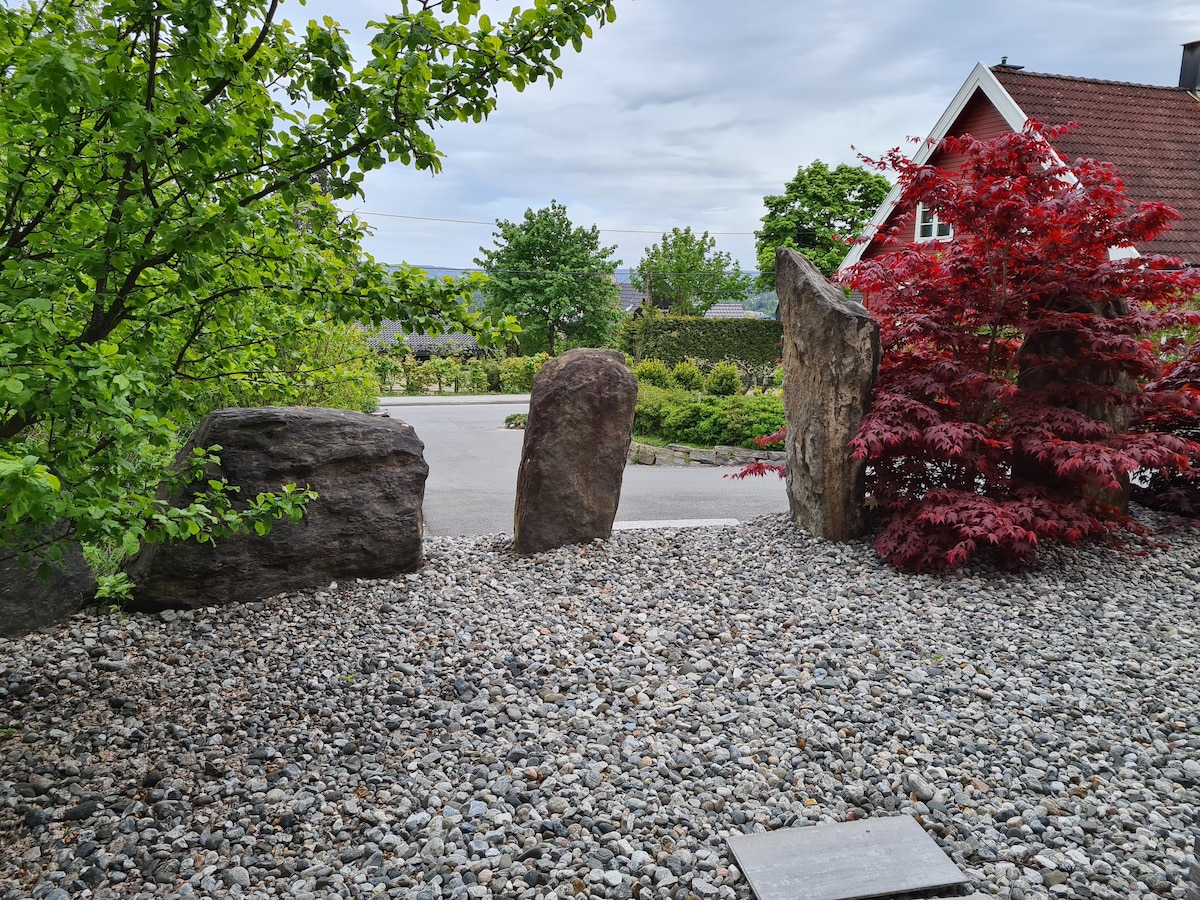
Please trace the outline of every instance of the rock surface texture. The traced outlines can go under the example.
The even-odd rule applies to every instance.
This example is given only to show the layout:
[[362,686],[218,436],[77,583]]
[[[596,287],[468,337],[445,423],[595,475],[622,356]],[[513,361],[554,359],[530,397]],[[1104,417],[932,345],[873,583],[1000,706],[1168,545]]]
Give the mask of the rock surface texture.
[[788,427],[786,444],[789,505],[794,523],[817,536],[841,542],[860,536],[865,527],[863,503],[865,462],[851,458],[848,448],[869,405],[870,394],[879,370],[881,351],[878,326],[862,305],[848,300],[803,255],[782,247],[776,259],[776,281],[783,327],[784,403]]
[[50,579],[40,579],[37,574],[37,563],[22,568],[18,555],[7,551],[0,552],[0,637],[16,637],[66,620],[94,597],[97,589],[97,582],[85,561],[79,544],[72,542],[64,546],[62,559],[53,566]]
[[637,392],[636,380],[619,352],[612,350],[576,349],[546,363],[534,379],[518,477],[514,523],[514,549],[525,554],[610,536],[619,500],[626,458],[630,447]]
[[906,575],[882,564],[866,541],[834,545],[798,531],[782,513],[729,527],[615,531],[609,541],[516,558],[489,536],[427,539],[422,570],[395,579],[352,581],[232,607],[77,617],[52,631],[0,643],[0,900],[215,898],[311,900],[538,900],[754,900],[725,836],[900,815],[916,815],[984,898],[1002,900],[1182,900],[1200,824],[1200,706],[1197,702],[1195,626],[1200,609],[1200,530],[1139,513],[1139,526],[1173,530],[1139,555],[1101,545],[1041,548],[1042,568],[1017,576],[980,566],[948,579]]
[[240,535],[213,544],[179,543],[146,545],[127,570],[136,584],[135,604],[142,609],[188,608],[267,597],[286,590],[325,585],[342,578],[387,576],[418,569],[422,558],[422,505],[428,468],[423,455],[424,447],[412,427],[398,420],[339,410],[292,407],[220,410],[205,418],[182,453],[189,454],[192,447],[221,445],[219,471],[247,497],[291,483],[316,489],[319,498],[309,503],[302,521],[276,523],[268,536]]

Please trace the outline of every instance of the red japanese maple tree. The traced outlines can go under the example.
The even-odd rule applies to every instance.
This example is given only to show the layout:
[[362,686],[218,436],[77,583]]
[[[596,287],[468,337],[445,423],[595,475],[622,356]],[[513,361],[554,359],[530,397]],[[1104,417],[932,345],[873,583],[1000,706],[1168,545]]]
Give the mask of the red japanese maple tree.
[[[1149,242],[1179,216],[1164,203],[1131,203],[1113,166],[1090,159],[1061,164],[1050,145],[1067,129],[1030,122],[1024,131],[981,142],[968,136],[944,139],[942,149],[967,159],[955,173],[914,164],[895,150],[877,165],[897,172],[906,218],[886,237],[893,250],[856,264],[842,281],[865,294],[869,310],[880,323],[884,353],[872,404],[850,449],[868,462],[868,502],[884,517],[875,550],[898,567],[913,570],[944,570],[987,550],[1002,566],[1028,565],[1042,541],[1078,542],[1129,522],[1122,505],[1131,473],[1186,471],[1200,446],[1173,431],[1136,430],[1156,416],[1194,417],[1200,410],[1196,385],[1163,379],[1159,343],[1147,339],[1198,321],[1197,313],[1182,304],[1200,288],[1200,271],[1183,269],[1176,260],[1119,252]],[[953,229],[947,242],[906,243],[918,202]]]

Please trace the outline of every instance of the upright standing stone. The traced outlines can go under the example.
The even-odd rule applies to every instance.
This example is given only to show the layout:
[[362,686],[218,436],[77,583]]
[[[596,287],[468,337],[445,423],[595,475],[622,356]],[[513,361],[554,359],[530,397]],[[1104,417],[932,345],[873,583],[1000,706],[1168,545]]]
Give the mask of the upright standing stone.
[[[1025,336],[1017,356],[1018,369],[1017,386],[1022,392],[1041,393],[1046,407],[1063,406],[1072,409],[1119,433],[1129,431],[1132,420],[1132,403],[1116,404],[1098,398],[1092,388],[1114,389],[1127,394],[1136,394],[1139,389],[1135,379],[1109,366],[1084,361],[1077,334],[1070,332],[1040,331]],[[1056,490],[1072,492],[1077,496],[1112,506],[1123,513],[1127,513],[1131,488],[1128,476],[1122,476],[1117,487],[1088,475],[1062,476],[1048,463],[1016,447],[1014,451],[1014,472],[1021,477],[1047,485]],[[1129,304],[1125,298],[1115,298],[1109,301],[1081,304],[1067,312],[1117,320],[1129,315]]]
[[27,566],[21,566],[19,554],[10,549],[0,550],[0,637],[13,638],[66,620],[94,598],[97,588],[97,582],[86,562],[78,542],[68,541],[62,547],[62,559],[50,565],[50,578],[38,578],[39,561],[33,558]]
[[180,456],[190,455],[192,447],[221,446],[218,474],[240,488],[240,496],[247,499],[290,483],[317,491],[300,522],[276,522],[268,535],[240,534],[211,543],[179,542],[145,545],[126,570],[135,584],[134,602],[140,608],[198,607],[267,597],[286,590],[322,586],[338,579],[386,577],[418,568],[422,557],[422,504],[428,468],[423,456],[424,446],[411,426],[397,420],[341,410],[301,407],[218,410],[205,418]]
[[523,554],[610,536],[617,509],[626,459],[630,445],[637,394],[636,380],[616,350],[575,349],[547,362],[534,379],[518,477],[514,524],[514,549]]
[[786,443],[787,483],[791,516],[798,526],[819,537],[837,541],[850,541],[864,531],[864,461],[852,459],[848,446],[868,408],[881,357],[878,325],[862,305],[848,300],[842,290],[831,284],[802,254],[782,247],[777,253],[775,275],[783,328],[784,404],[788,428]]

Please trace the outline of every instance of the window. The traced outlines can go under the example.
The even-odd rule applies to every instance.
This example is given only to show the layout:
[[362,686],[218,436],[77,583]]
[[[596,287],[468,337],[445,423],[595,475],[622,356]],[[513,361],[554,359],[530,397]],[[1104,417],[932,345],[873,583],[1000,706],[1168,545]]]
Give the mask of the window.
[[935,212],[920,204],[917,210],[916,240],[920,242],[927,241],[947,241],[953,238],[952,225],[941,222]]

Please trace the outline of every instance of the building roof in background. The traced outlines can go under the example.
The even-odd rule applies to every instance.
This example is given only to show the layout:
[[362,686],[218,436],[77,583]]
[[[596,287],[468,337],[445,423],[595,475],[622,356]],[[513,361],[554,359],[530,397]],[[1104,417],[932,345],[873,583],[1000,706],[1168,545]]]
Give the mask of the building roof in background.
[[622,311],[626,313],[632,312],[642,306],[646,299],[645,293],[636,290],[631,284],[627,283],[618,282],[617,286],[619,290],[618,302]]
[[1200,264],[1200,101],[1182,87],[1155,86],[1027,72],[998,65],[991,72],[1026,116],[1047,124],[1080,123],[1078,128],[1052,142],[1057,152],[1068,163],[1082,157],[1113,163],[1124,179],[1130,197],[1137,201],[1162,201],[1176,208],[1183,218],[1153,243],[1153,251]]
[[720,302],[715,304],[708,310],[704,314],[704,318],[714,319],[729,318],[746,318],[747,316],[742,303],[724,302]]
[[[1167,202],[1178,210],[1182,218],[1148,248],[1150,252],[1178,257],[1191,264],[1200,264],[1200,99],[1180,86],[1156,86],[1029,72],[1011,65],[988,66],[977,64],[929,134],[928,140],[913,155],[914,162],[923,166],[936,155],[938,142],[949,134],[961,134],[960,120],[979,99],[992,107],[1010,131],[1020,131],[1031,117],[1046,125],[1078,124],[1077,128],[1052,143],[1064,163],[1087,157],[1113,164],[1125,181],[1131,200]],[[867,225],[867,233],[873,236],[887,223],[900,198],[899,186],[893,189]],[[869,243],[858,242],[839,268],[844,269],[862,259]]]

